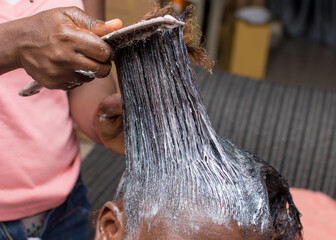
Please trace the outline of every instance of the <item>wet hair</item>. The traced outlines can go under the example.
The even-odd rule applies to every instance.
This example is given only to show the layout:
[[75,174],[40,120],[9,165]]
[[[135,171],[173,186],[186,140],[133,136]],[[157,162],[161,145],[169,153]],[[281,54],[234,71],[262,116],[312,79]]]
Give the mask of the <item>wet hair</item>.
[[[212,66],[212,62],[208,60],[204,50],[196,45],[186,45],[185,40],[190,38],[183,33],[191,34],[190,27],[191,22],[185,19],[190,16],[187,11],[180,19],[188,23],[183,27],[159,31],[143,40],[131,43],[117,50],[115,60],[117,68],[119,84],[122,96],[126,155],[126,169],[122,178],[115,198],[123,207],[127,220],[126,231],[130,237],[136,238],[140,228],[157,216],[165,217],[173,228],[179,228],[179,218],[188,212],[191,231],[198,230],[193,221],[193,215],[201,213],[216,224],[225,225],[234,220],[242,232],[255,231],[269,239],[301,239],[301,230],[300,215],[293,202],[286,180],[273,168],[262,160],[240,149],[227,139],[218,136],[212,127],[204,106],[190,62],[188,52],[193,54],[192,58],[209,70]],[[163,16],[168,13],[175,16],[169,7],[157,11],[149,17]]]

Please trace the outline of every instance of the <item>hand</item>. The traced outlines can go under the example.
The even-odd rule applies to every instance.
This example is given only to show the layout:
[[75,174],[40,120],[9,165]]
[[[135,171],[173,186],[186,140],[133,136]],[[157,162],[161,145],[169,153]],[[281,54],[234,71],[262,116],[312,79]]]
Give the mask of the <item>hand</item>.
[[118,94],[114,94],[109,96],[102,100],[97,109],[95,116],[95,127],[99,137],[103,144],[112,151],[118,154],[125,154],[124,139],[123,127],[122,108],[121,96],[118,92]]
[[24,68],[29,75],[35,80],[47,88],[52,89],[61,89],[68,90],[94,79],[95,77],[100,78],[105,77],[109,74],[111,66],[110,58],[113,51],[109,45],[99,38],[99,37],[121,28],[122,24],[120,20],[116,19],[106,23],[91,17],[81,10],[74,7],[68,8],[61,8],[45,11],[28,18],[22,19],[24,28],[18,41],[16,56],[18,67]]

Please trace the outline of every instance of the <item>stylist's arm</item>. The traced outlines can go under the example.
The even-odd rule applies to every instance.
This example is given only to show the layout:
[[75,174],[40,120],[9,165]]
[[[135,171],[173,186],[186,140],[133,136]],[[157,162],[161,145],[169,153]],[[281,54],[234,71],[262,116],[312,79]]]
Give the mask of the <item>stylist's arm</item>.
[[111,66],[110,60],[112,52],[112,48],[98,37],[113,31],[121,26],[121,23],[107,24],[104,22],[91,17],[81,10],[74,7],[69,8],[58,8],[42,12],[32,16],[0,24],[0,45],[0,74],[8,72],[17,68],[24,68],[27,73],[35,80],[47,88],[52,89],[63,89],[67,90],[74,86],[78,86],[82,83],[92,81],[95,77],[100,78],[106,77],[109,74]]

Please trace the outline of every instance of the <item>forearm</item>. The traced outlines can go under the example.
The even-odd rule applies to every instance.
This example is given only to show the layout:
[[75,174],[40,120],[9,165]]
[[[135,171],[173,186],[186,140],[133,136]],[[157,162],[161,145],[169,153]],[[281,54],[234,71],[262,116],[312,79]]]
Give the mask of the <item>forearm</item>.
[[95,114],[98,106],[103,99],[115,93],[116,93],[116,87],[111,75],[107,77],[102,79],[96,79],[89,83],[87,83],[82,86],[72,90],[69,93],[69,97],[71,116],[79,130],[80,130],[91,139],[97,143],[101,143],[95,128],[94,123]]
[[5,23],[0,24],[0,57],[1,55],[0,62],[0,74],[3,74],[19,67],[19,65],[17,57],[17,41],[19,41],[21,37],[20,34],[24,34],[22,32],[22,20],[15,20],[17,21],[12,21]]
[[[96,79],[89,83],[84,84],[84,85],[73,90],[69,92],[69,98],[71,115],[77,127],[92,140],[98,143],[102,143],[98,135],[97,130],[95,126],[95,121],[96,111],[98,107],[102,100],[111,95],[116,93],[116,85],[111,75],[103,79]],[[104,20],[105,12],[105,0],[83,0],[86,12],[90,15],[96,18]],[[121,27],[121,21],[120,24],[114,25],[116,26],[115,30]]]
[[85,10],[89,15],[101,20],[105,20],[105,0],[83,0],[84,5],[85,9]]

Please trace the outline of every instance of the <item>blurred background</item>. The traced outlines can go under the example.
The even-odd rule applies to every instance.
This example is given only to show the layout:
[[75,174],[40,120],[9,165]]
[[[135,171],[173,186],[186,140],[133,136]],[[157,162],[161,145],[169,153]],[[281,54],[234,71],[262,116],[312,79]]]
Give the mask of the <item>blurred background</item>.
[[[246,76],[263,81],[271,81],[311,87],[322,89],[329,89],[336,90],[336,1],[332,0],[188,0],[157,0],[156,2],[162,5],[172,1],[178,10],[183,11],[187,5],[194,4],[196,8],[197,22],[203,33],[202,41],[211,59],[216,61],[216,68],[236,74]],[[106,19],[118,17],[127,25],[137,22],[145,13],[152,9],[154,0],[127,0],[123,1],[113,0],[106,0]]]
[[[302,86],[322,90],[336,91],[336,1],[332,0],[123,0],[106,0],[106,19],[121,18],[125,27],[140,20],[144,14],[153,9],[154,3],[163,6],[171,1],[181,13],[188,5],[193,4],[196,8],[196,20],[203,34],[202,42],[212,60],[216,62],[215,69],[225,72],[248,77],[256,81],[271,82],[295,86]],[[92,142],[84,141],[82,145],[82,154],[84,158],[93,148]],[[115,67],[112,72],[116,79]]]

